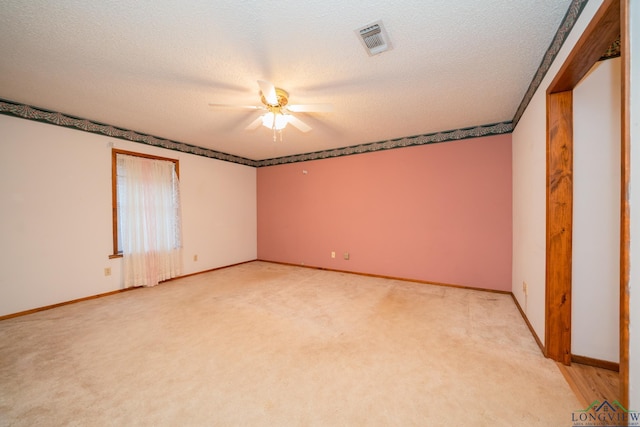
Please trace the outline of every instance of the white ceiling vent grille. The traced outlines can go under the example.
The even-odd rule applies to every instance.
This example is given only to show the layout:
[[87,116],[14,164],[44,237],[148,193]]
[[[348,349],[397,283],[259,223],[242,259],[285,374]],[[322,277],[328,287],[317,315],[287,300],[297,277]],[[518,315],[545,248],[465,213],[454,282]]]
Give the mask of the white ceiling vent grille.
[[371,56],[379,54],[392,48],[390,41],[385,28],[384,27],[382,21],[377,21],[356,30],[360,40],[368,54]]

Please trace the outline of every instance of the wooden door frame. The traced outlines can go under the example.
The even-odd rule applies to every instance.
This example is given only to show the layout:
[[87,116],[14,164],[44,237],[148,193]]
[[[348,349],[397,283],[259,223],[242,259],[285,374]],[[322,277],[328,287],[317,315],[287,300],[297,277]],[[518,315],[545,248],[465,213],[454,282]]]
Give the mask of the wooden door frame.
[[[628,16],[628,0],[605,0],[582,35],[547,89],[547,125],[546,258],[545,319],[545,356],[568,365],[571,363],[571,313],[573,178],[573,90],[617,37],[621,36],[621,53],[623,64],[627,64],[629,56],[626,23]],[[629,122],[625,118],[628,113],[628,66],[622,66],[622,113],[621,208],[621,220],[620,337],[620,400],[624,405],[628,405],[628,318],[629,220],[627,191],[629,171],[628,152],[628,136]]]

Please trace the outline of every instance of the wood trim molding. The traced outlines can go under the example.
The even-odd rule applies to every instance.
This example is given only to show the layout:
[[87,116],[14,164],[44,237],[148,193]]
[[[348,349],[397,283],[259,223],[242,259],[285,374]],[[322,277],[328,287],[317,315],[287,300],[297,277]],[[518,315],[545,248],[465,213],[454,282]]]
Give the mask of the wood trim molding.
[[573,181],[573,91],[547,94],[547,209],[546,254],[546,308],[545,341],[546,356],[566,364],[570,364],[571,344],[571,293],[572,271]]
[[628,406],[628,347],[629,343],[628,326],[629,302],[628,298],[629,264],[629,210],[628,202],[629,168],[629,71],[629,49],[628,16],[629,0],[605,0],[596,13],[548,88],[547,121],[547,252],[546,321],[545,326],[546,356],[566,364],[571,362],[570,348],[571,344],[571,290],[570,285],[571,265],[571,246],[568,241],[562,243],[556,242],[558,233],[572,232],[556,216],[556,210],[569,210],[573,197],[572,192],[555,192],[552,184],[558,179],[554,174],[563,173],[553,165],[564,162],[565,154],[561,140],[568,142],[567,147],[573,147],[573,136],[557,138],[555,127],[566,127],[569,120],[565,115],[569,108],[562,106],[561,94],[570,93],[617,37],[621,36],[622,78],[622,173],[621,182],[622,200],[621,204],[620,317],[620,400],[623,405]]
[[130,155],[128,156],[140,157],[153,160],[157,160],[173,162],[175,164],[176,174],[179,178],[180,175],[179,170],[179,159],[170,158],[142,153],[112,148],[113,159],[115,162],[115,157],[117,154]]
[[514,302],[526,324],[535,340],[543,355],[545,355],[546,351],[544,346],[531,324],[514,294],[511,292],[511,296]]
[[[108,292],[63,302],[14,313],[0,316],[0,321],[7,319],[13,318],[48,310],[59,307],[89,300],[96,299],[113,295],[120,293],[142,288],[142,286],[137,286]],[[206,273],[231,267],[256,261],[256,260],[242,262],[210,269],[177,277],[160,282],[164,283],[184,278]]]
[[432,285],[463,289],[501,294],[511,294],[511,291],[505,291],[460,285],[436,282],[414,279],[391,276],[374,274],[335,269],[291,263],[260,259],[256,259],[258,261],[282,265],[292,266],[311,269],[334,272],[352,274],[368,277],[380,278],[385,279],[403,281],[415,283]]
[[129,291],[137,288],[132,287],[99,294],[81,298],[54,304],[36,308],[23,311],[6,315],[0,316],[0,321],[8,319],[27,315],[39,312],[48,310],[59,307],[76,303],[104,297],[114,295],[120,293]]
[[622,115],[621,148],[621,217],[620,224],[621,228],[620,251],[620,342],[619,359],[620,401],[624,407],[629,407],[629,316],[630,308],[629,301],[630,259],[630,211],[629,192],[631,163],[630,158],[630,145],[631,141],[630,128],[631,119],[630,114],[630,78],[631,74],[630,51],[630,31],[629,27],[630,13],[630,0],[621,0],[620,15],[621,37],[622,81],[621,111]]
[[197,272],[179,276],[162,281],[161,283],[164,283],[181,279],[194,276],[203,274],[228,268],[245,264],[257,261],[257,259],[252,259],[254,260],[245,261],[228,265],[223,266],[209,269]]
[[571,362],[595,367],[609,370],[619,372],[619,364],[614,362],[608,361],[572,354],[571,357]]
[[571,91],[598,61],[620,34],[620,0],[605,0],[594,16],[563,65],[548,88],[547,93]]
[[117,184],[117,162],[116,157],[118,153],[115,149],[112,149],[111,158],[111,183],[112,205],[112,233],[113,253],[110,257],[115,257],[121,254],[118,254],[118,249],[119,245],[118,238],[118,222],[117,199],[117,194],[116,190]]
[[[355,274],[365,276],[427,284],[487,292],[491,293],[508,294],[512,292],[471,287],[409,279],[371,274],[329,269],[317,267],[305,266],[287,263],[255,259],[214,268],[194,273],[183,275],[161,282],[164,283],[184,278],[207,273],[232,267],[257,261],[266,262],[276,264],[285,265],[344,273]],[[18,317],[67,305],[93,299],[101,298],[119,293],[142,288],[140,287],[132,287],[68,301],[32,309],[11,314],[0,316],[0,321],[11,318]],[[534,336],[540,345],[539,341],[534,332]],[[525,319],[528,325],[528,320]]]

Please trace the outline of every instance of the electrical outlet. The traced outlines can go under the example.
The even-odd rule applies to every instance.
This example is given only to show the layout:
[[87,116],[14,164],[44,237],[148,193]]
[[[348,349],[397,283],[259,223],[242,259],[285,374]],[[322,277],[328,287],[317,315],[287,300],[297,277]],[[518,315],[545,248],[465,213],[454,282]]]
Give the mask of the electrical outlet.
[[350,258],[350,254],[347,252],[345,252],[344,255],[344,260],[349,260]]
[[111,268],[109,267],[105,268],[104,269],[104,276],[110,276],[111,274]]
[[335,251],[332,251],[331,254],[331,258],[335,258],[336,256],[336,255]]
[[198,261],[198,256],[196,253],[193,257],[193,261],[196,262]]

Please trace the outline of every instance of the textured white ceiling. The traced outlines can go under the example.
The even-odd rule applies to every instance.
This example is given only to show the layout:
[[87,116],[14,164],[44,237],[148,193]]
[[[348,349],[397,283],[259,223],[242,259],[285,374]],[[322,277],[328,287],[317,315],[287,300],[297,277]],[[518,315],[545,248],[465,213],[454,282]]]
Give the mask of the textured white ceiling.
[[[0,98],[257,160],[512,120],[517,108],[569,6],[571,0],[373,0],[369,1],[315,0],[244,1],[232,0],[101,0],[1,0],[0,5]],[[259,105],[257,79],[268,80],[290,92],[290,104],[332,103],[335,112],[296,115],[314,128],[307,134],[290,127],[283,132],[283,141],[273,142],[271,132],[262,126],[252,132],[244,129],[260,113],[244,110],[211,108],[208,103]],[[381,18],[385,25],[394,49],[370,58],[353,30]]]

